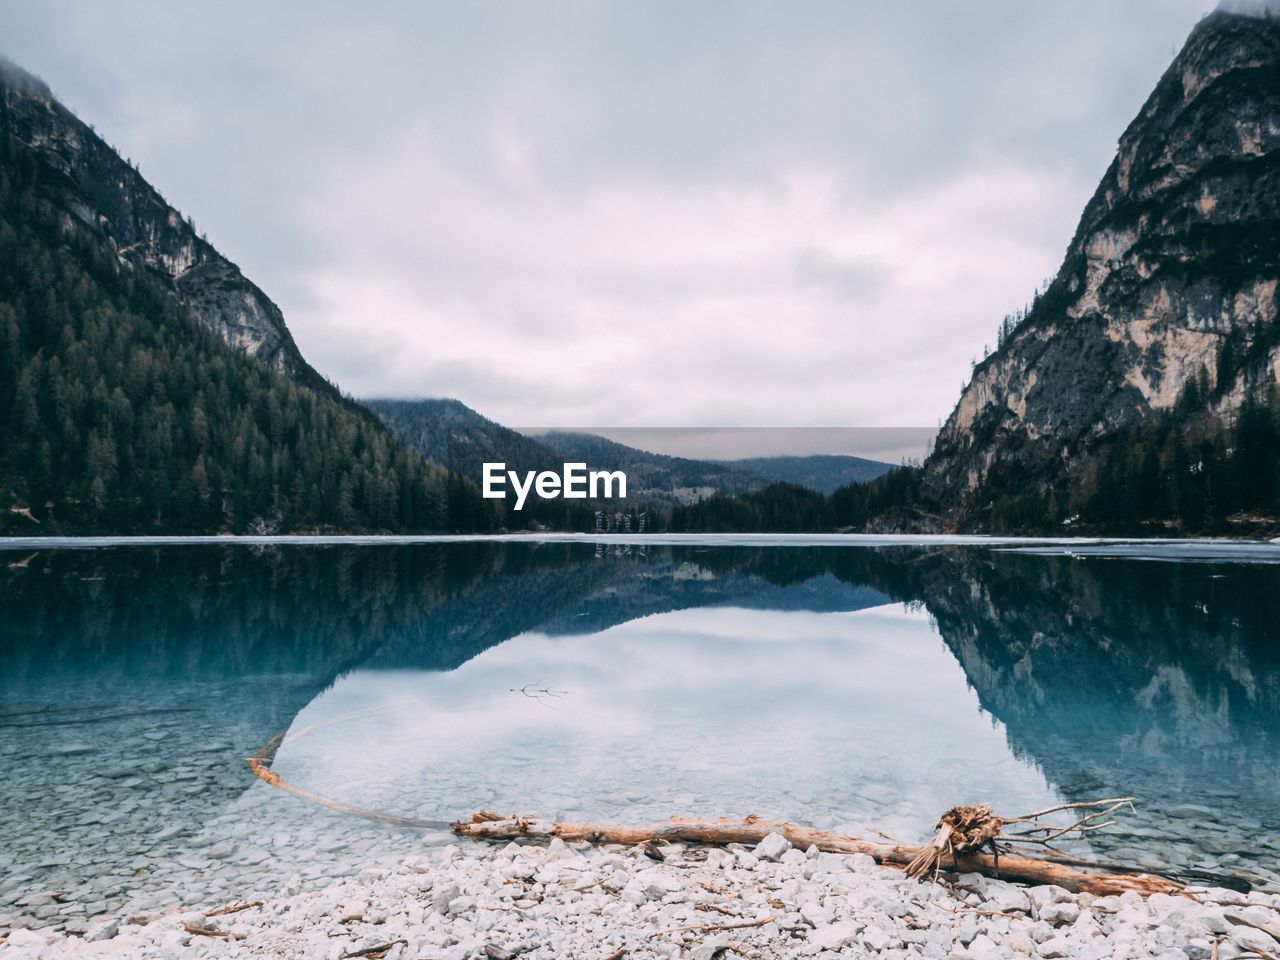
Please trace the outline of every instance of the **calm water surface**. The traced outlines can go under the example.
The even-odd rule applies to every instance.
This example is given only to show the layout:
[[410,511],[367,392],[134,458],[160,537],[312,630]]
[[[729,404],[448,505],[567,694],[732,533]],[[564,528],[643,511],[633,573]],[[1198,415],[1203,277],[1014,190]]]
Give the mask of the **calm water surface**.
[[1280,840],[1280,567],[1264,549],[1246,558],[1167,548],[1022,552],[993,546],[879,547],[468,543],[382,546],[179,546],[0,552],[0,880],[0,931],[22,925],[80,926],[98,914],[213,905],[272,889],[294,873],[313,886],[450,840],[444,828],[400,829],[334,814],[257,783],[243,759],[283,732],[274,767],[290,781],[348,803],[444,823],[482,808],[582,821],[759,814],[848,832],[917,841],[947,806],[983,800],[1012,815],[1060,801],[1134,794],[1140,808],[1086,852],[1133,863],[1225,869],[1274,888]]

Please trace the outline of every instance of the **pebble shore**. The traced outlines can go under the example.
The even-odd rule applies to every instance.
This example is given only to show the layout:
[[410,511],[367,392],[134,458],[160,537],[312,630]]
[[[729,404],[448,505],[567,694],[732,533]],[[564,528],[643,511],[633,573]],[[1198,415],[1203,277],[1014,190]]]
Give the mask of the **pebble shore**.
[[364,957],[392,960],[494,960],[558,958],[593,960],[689,957],[693,960],[800,957],[948,958],[954,960],[1041,958],[1201,960],[1280,957],[1280,895],[1196,889],[1189,897],[1094,897],[1051,886],[1023,887],[969,873],[944,884],[914,882],[863,855],[845,856],[796,849],[773,833],[754,848],[665,847],[657,861],[639,847],[575,847],[554,839],[549,846],[453,844],[406,859],[396,868],[376,867],[317,886],[295,876],[275,890],[245,891],[245,900],[262,902],[230,913],[217,910],[239,904],[188,905],[159,915],[101,918],[81,934],[16,928],[0,946],[0,960],[266,957],[329,960]]

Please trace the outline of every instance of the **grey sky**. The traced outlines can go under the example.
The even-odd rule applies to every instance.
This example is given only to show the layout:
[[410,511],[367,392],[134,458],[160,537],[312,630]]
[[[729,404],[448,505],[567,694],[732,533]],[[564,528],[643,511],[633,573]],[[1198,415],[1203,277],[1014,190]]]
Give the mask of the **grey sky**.
[[950,411],[973,356],[1058,263],[1080,212],[1110,160],[1118,137],[1209,2],[746,3],[309,4],[85,2],[0,2],[2,51],[46,81],[280,304],[305,356],[346,390],[360,396],[452,396],[510,424],[654,426],[931,426]]

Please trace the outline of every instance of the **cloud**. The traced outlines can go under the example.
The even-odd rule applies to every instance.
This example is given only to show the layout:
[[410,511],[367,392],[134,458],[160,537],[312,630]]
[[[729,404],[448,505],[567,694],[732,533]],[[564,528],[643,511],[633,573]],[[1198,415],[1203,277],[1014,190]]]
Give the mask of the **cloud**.
[[801,284],[822,290],[826,290],[843,300],[867,302],[883,288],[890,265],[872,258],[840,257],[824,249],[813,248],[800,251],[796,256],[794,263],[796,278]]
[[[665,181],[614,181],[562,198],[534,190],[519,198],[494,194],[441,162],[427,144],[412,138],[365,178],[341,174],[318,195],[307,224],[316,236],[341,236],[338,224],[372,220],[381,228],[346,240],[329,258],[346,264],[343,272],[319,271],[309,277],[311,295],[299,314],[302,347],[324,370],[343,365],[352,341],[384,358],[366,393],[459,395],[504,422],[599,426],[712,425],[928,425],[921,408],[945,412],[968,368],[933,349],[957,328],[987,330],[993,304],[1017,305],[1057,262],[1060,242],[1027,243],[1039,223],[1068,219],[1075,202],[1056,173],[992,166],[904,197],[865,197],[848,192],[835,170],[800,170],[774,187],[730,181],[698,191]],[[428,218],[400,214],[430,208]]]
[[246,3],[160,8],[136,0],[109,9],[55,1],[7,12],[6,53],[47,80],[280,304],[302,349],[320,370],[357,395],[454,395],[501,421],[547,425],[686,426],[706,425],[931,426],[951,409],[972,357],[1053,269],[1123,130],[1207,1],[1030,5],[998,0],[962,5],[706,3],[404,4],[370,9],[323,2],[300,8]]

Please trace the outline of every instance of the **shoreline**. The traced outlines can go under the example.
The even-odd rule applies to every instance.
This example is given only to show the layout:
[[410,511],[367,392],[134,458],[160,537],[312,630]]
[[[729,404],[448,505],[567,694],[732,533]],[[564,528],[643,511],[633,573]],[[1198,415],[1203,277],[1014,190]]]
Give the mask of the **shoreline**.
[[275,890],[243,891],[241,901],[142,917],[120,916],[94,922],[82,936],[15,929],[0,946],[0,960],[60,960],[64,957],[177,958],[260,957],[482,960],[694,958],[871,957],[958,960],[1143,957],[1165,960],[1232,960],[1280,952],[1280,894],[1187,888],[1192,896],[1079,896],[1054,885],[1025,887],[968,873],[941,883],[913,881],[863,855],[831,854],[797,848],[773,833],[752,848],[667,845],[658,861],[642,846],[567,844],[452,844],[405,858],[397,868],[365,868],[354,876],[305,882],[295,875]]
[[808,547],[981,546],[1040,552],[1070,548],[1074,554],[1116,556],[1121,549],[1178,548],[1181,558],[1280,559],[1280,538],[1266,539],[1217,537],[1185,538],[1085,536],[1019,536],[966,534],[764,533],[607,533],[522,531],[511,533],[465,534],[309,534],[255,535],[240,534],[35,536],[0,536],[0,550],[41,550],[141,546],[195,546],[223,544],[261,546],[411,545],[490,542],[495,543],[573,543],[638,546],[787,546]]

